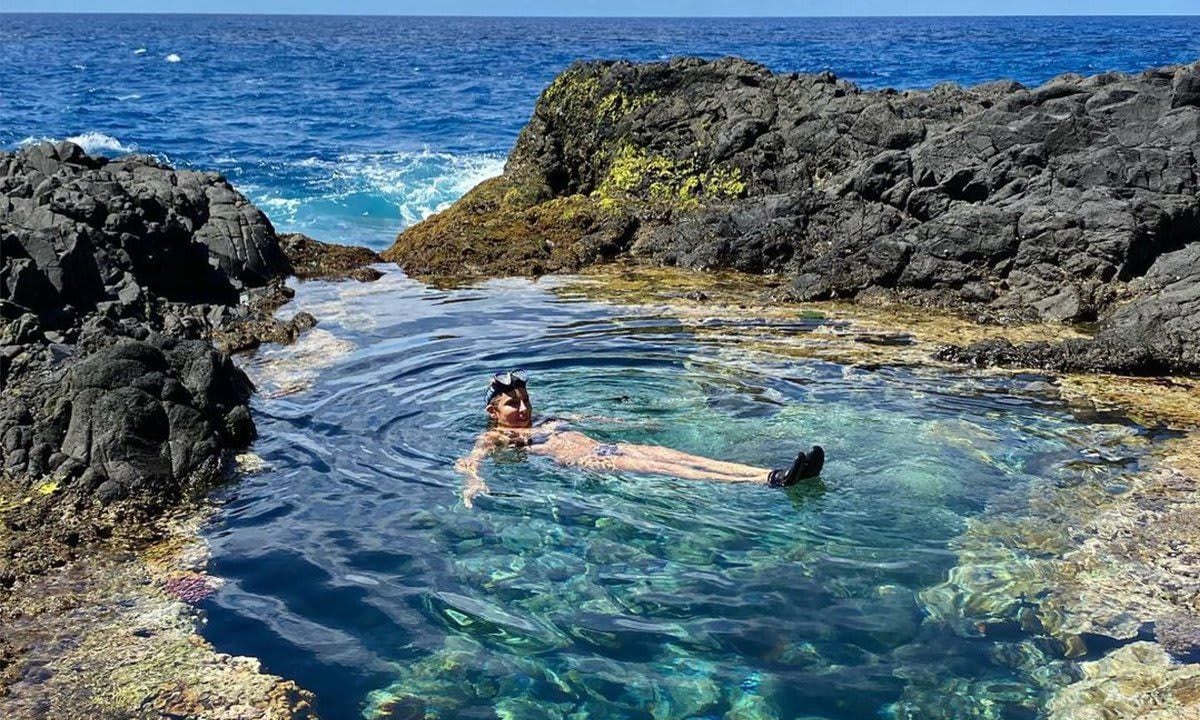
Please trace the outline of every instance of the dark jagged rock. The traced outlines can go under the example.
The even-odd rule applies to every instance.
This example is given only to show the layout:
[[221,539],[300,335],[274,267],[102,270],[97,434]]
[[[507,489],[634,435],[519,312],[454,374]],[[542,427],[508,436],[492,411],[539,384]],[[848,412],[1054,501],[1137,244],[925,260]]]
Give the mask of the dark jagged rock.
[[[256,432],[246,404],[253,387],[225,353],[252,348],[263,342],[290,342],[317,322],[308,312],[280,322],[273,314],[295,294],[283,283],[288,275],[374,279],[377,254],[365,249],[328,245],[299,235],[279,239],[267,218],[217,174],[173,170],[148,157],[94,158],[71,143],[44,144],[0,155],[0,240],[3,249],[0,352],[4,399],[0,412],[0,506],[6,528],[24,533],[0,550],[0,584],[71,556],[72,548],[108,533],[123,518],[147,518],[198,493],[222,477],[225,452],[248,445]],[[4,494],[23,498],[16,508],[5,508]],[[140,523],[132,522],[123,529],[136,532]]]
[[223,352],[235,353],[254,349],[265,343],[289,344],[295,341],[299,335],[317,324],[317,319],[308,312],[299,312],[286,322],[274,318],[272,306],[266,305],[261,307],[251,316],[218,329],[214,333],[213,340]]
[[1057,343],[1039,342],[1016,345],[1000,339],[982,341],[963,347],[950,346],[940,350],[937,355],[943,359],[979,365],[1038,367],[1046,369],[1151,374],[1195,374],[1200,366],[1200,242],[1193,242],[1183,249],[1161,255],[1145,275],[1129,285],[1136,298],[1114,308],[1091,340],[1074,340]]
[[[275,312],[294,296],[294,291],[277,281],[261,288],[255,288],[244,294],[245,310],[241,315],[213,329],[212,338],[220,350],[231,353],[251,350],[264,343],[289,344],[305,331],[316,325],[317,319],[307,312],[299,312],[287,321],[276,319]],[[383,261],[377,253],[362,247],[328,244],[298,233],[279,235],[279,243],[291,267],[292,274],[298,279],[353,280],[371,282],[382,277],[382,273],[370,265]]]
[[93,310],[100,301],[135,303],[146,290],[165,301],[235,305],[240,289],[261,285],[290,271],[268,219],[218,175],[173,170],[148,157],[130,156],[112,161],[88,156],[77,146],[66,142],[55,145],[44,143],[0,158],[0,221],[3,225],[4,279],[7,299],[38,314],[44,326],[55,327]]
[[646,263],[788,275],[790,298],[802,300],[888,296],[907,303],[963,311],[990,321],[1100,322],[1095,341],[1009,349],[995,344],[945,352],[947,358],[1140,373],[1200,372],[1195,250],[1200,235],[1200,63],[1133,74],[1064,75],[1034,89],[1003,81],[967,88],[945,83],[927,91],[864,91],[831,75],[773,74],[762,66],[732,58],[709,62],[686,57],[663,63],[594,62],[574,64],[546,89],[510,155],[503,175],[480,185],[449,209],[407,229],[384,255],[415,274],[535,274],[571,270],[624,255]]
[[353,279],[363,282],[370,282],[382,278],[382,273],[369,265],[383,262],[383,258],[377,253],[366,248],[324,243],[299,233],[288,233],[279,236],[280,245],[291,263],[293,275],[301,280],[314,279],[336,280]]
[[0,548],[0,585],[68,558],[76,547],[121,528],[137,533],[137,522],[199,493],[222,477],[225,451],[247,446],[255,431],[246,405],[253,388],[244,374],[209,339],[219,329],[261,318],[263,302],[242,303],[239,299],[287,296],[282,282],[291,267],[267,218],[218,175],[174,170],[149,158],[132,156],[116,160],[90,157],[72,143],[34,145],[17,153],[0,153],[0,240],[3,251],[0,344],[4,398],[0,413],[0,464],[5,494],[23,498],[3,513],[5,547]]
[[[246,446],[255,433],[245,406],[253,388],[242,372],[204,340],[175,340],[154,332],[145,340],[119,338],[74,362],[65,363],[35,377],[25,378],[22,396],[10,398],[4,414],[20,422],[4,425],[6,471],[19,471],[31,480],[53,483],[53,493],[79,507],[95,502],[102,506],[130,498],[142,509],[153,510],[177,503],[194,486],[201,487],[219,476],[222,448]],[[24,435],[31,439],[28,443],[15,439]]]

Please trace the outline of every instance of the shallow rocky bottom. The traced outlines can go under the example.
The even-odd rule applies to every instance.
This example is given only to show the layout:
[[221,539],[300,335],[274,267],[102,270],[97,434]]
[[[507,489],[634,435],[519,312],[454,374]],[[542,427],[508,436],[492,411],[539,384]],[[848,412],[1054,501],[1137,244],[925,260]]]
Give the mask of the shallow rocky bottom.
[[0,703],[5,718],[23,719],[211,718],[215,720],[300,720],[311,716],[311,695],[293,683],[261,672],[258,660],[219,653],[197,633],[204,621],[193,605],[216,590],[221,581],[206,574],[207,550],[197,533],[208,512],[198,508],[162,522],[160,541],[137,551],[98,546],[73,561],[17,586],[3,598],[3,686]]

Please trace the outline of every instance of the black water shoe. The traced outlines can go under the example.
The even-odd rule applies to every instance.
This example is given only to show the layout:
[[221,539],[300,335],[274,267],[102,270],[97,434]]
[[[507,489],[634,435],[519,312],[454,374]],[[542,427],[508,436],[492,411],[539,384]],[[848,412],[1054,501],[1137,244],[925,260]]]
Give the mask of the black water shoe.
[[815,477],[821,473],[824,461],[824,450],[819,446],[813,446],[808,453],[800,452],[790,468],[772,470],[769,475],[768,485],[772,487],[787,487],[795,484],[801,480]]

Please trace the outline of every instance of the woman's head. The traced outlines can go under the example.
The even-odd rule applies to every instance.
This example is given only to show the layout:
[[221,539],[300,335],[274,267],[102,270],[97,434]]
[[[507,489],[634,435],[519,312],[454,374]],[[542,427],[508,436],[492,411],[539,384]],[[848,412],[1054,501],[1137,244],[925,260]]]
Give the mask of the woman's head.
[[522,428],[530,427],[532,420],[532,409],[526,385],[526,377],[523,371],[516,370],[497,374],[493,377],[489,390],[485,409],[492,424],[499,427]]

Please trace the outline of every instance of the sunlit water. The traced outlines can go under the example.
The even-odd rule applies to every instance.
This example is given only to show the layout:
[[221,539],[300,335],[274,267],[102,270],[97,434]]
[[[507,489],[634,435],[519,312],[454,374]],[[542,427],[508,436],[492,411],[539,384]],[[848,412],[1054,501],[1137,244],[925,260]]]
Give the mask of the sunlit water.
[[[503,281],[463,290],[434,290],[393,272],[374,285],[305,283],[288,311],[311,310],[323,323],[294,349],[269,349],[244,361],[263,392],[255,400],[259,453],[270,467],[236,486],[210,535],[214,556],[210,571],[229,582],[204,605],[210,618],[205,633],[221,650],[262,657],[266,668],[314,690],[324,718],[393,717],[486,718],[818,718],[923,717],[920,691],[962,677],[966,693],[996,691],[992,717],[1034,718],[1042,692],[1021,678],[995,640],[965,639],[928,620],[915,593],[944,579],[956,560],[950,543],[998,492],[1018,492],[1033,480],[1116,472],[1111,449],[1138,438],[1136,426],[1077,418],[1047,396],[1038,378],[983,377],[790,359],[751,351],[731,332],[693,333],[668,315],[583,301],[549,282]],[[527,368],[536,409],[543,414],[588,416],[576,426],[603,440],[646,442],[761,466],[777,466],[814,441],[825,445],[829,458],[821,483],[785,490],[579,470],[516,451],[498,454],[483,466],[493,493],[466,510],[453,466],[483,428],[482,398],[490,372],[511,367]],[[801,337],[823,321],[798,317],[773,329]]]
[[[964,639],[927,617],[917,592],[945,580],[966,520],[1031,487],[1119,473],[1141,429],[1072,416],[1036,378],[988,378],[900,368],[851,367],[751,352],[744,327],[707,323],[696,333],[667,316],[562,299],[545,284],[505,282],[459,291],[433,291],[395,273],[373,285],[306,284],[285,312],[310,309],[322,322],[291,349],[268,348],[244,362],[260,387],[254,410],[267,470],[237,484],[211,532],[214,572],[230,581],[207,603],[207,634],[219,650],[259,656],[267,668],[315,691],[323,717],[680,718],[1034,717],[1055,672],[1026,673],[1031,647],[1055,654],[1038,638]],[[541,90],[574,59],[741,55],[783,72],[829,70],[869,88],[981,82],[1007,76],[1034,85],[1063,72],[1135,71],[1200,55],[1200,18],[537,19],[4,15],[0,20],[0,147],[11,149],[45,138],[70,138],[94,154],[151,153],[175,165],[222,172],[282,229],[384,249],[398,230],[449,204],[481,179],[497,173]],[[615,418],[620,424],[585,419],[576,425],[602,440],[649,442],[745,463],[778,466],[814,441],[830,452],[822,486],[780,490],[579,471],[515,452],[498,455],[483,470],[495,493],[465,510],[452,466],[482,428],[483,387],[490,372],[515,366],[531,370],[535,403],[543,413]],[[800,318],[772,330],[801,337],[821,324]]]

